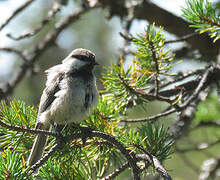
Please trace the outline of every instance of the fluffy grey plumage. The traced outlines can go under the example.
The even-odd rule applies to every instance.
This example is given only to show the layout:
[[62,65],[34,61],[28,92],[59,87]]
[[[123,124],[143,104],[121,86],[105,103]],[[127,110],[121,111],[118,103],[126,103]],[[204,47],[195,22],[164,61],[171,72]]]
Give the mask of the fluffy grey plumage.
[[[74,50],[63,60],[61,64],[54,66],[47,70],[46,69],[47,77],[46,87],[44,90],[40,102],[37,122],[36,129],[49,130],[51,125],[55,123],[59,125],[64,125],[66,124],[79,122],[85,119],[89,115],[93,108],[97,105],[98,99],[98,93],[96,85],[96,80],[94,75],[92,71],[94,66],[98,64],[95,60],[95,55],[91,51],[84,49],[79,48]],[[36,138],[31,151],[30,155],[28,159],[28,165],[31,166],[37,162],[41,158],[47,139],[45,135],[39,134]]]

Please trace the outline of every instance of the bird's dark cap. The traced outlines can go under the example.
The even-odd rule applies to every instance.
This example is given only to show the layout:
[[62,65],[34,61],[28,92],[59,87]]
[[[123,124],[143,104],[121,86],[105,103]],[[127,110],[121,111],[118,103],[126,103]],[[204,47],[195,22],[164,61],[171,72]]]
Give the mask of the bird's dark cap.
[[95,61],[95,54],[89,50],[81,48],[80,48],[73,50],[70,54],[69,56],[71,57],[75,57],[81,60],[85,60],[86,62],[86,60]]

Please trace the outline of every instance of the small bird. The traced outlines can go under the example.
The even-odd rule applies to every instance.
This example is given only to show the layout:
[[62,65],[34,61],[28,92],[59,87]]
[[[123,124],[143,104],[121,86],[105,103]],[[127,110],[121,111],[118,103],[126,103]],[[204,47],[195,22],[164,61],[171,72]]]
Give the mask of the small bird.
[[[46,86],[41,97],[38,114],[37,122],[35,128],[42,130],[49,130],[52,124],[63,125],[80,122],[86,118],[96,106],[98,102],[98,92],[96,84],[96,79],[93,73],[94,66],[98,64],[95,59],[95,54],[90,51],[85,49],[80,48],[72,51],[62,62],[63,63],[54,66],[45,71],[47,74],[47,79]],[[47,140],[47,136],[43,134],[38,134],[35,139],[31,152],[28,159],[28,165],[31,166],[35,164],[42,156]]]

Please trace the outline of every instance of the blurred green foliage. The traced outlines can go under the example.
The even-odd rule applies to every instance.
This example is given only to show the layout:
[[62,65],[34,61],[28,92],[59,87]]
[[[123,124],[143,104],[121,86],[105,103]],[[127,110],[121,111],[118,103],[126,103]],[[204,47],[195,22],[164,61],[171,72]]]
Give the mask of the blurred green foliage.
[[215,121],[220,119],[220,118],[219,101],[217,96],[211,95],[205,100],[206,101],[200,103],[198,107],[198,111],[196,113],[195,121],[198,123],[202,122]]

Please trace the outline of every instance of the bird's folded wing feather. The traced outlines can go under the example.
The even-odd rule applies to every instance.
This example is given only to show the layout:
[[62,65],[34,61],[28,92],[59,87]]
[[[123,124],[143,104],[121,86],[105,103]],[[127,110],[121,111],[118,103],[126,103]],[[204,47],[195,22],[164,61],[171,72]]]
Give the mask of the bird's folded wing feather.
[[59,85],[63,78],[64,78],[64,74],[62,73],[60,73],[55,76],[54,77],[50,84],[50,86],[48,86],[45,88],[41,97],[39,108],[38,114],[38,118],[40,114],[48,109],[48,108],[52,103],[55,99],[56,98],[55,95],[60,89],[60,86]]

